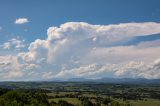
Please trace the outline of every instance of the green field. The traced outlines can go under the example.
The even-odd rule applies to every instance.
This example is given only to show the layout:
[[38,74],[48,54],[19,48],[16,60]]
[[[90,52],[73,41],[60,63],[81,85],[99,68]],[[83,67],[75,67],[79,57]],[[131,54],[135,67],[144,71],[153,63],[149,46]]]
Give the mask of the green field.
[[[139,100],[138,101],[132,100],[123,101],[121,100],[116,100],[120,102],[120,105],[124,105],[128,103],[131,105],[129,106],[160,106],[160,100],[152,99],[148,99],[147,101]],[[72,104],[76,106],[81,106],[81,101],[76,98],[56,98],[48,100],[51,101],[49,102],[53,101],[57,103],[58,103],[59,100],[63,100],[67,101],[67,102]],[[105,106],[107,105],[101,104],[101,106]]]
[[155,100],[149,99],[151,100],[143,101],[132,101],[134,100],[130,101],[129,101],[131,105],[132,106],[160,106],[160,100]]
[[58,103],[59,100],[63,100],[67,101],[67,102],[72,104],[76,106],[79,106],[81,104],[81,100],[80,102],[77,98],[56,98],[48,100],[51,101],[49,102],[53,101],[57,103]]
[[121,99],[114,99],[117,101],[122,105],[123,104],[127,104],[127,103],[131,105],[129,106],[160,106],[160,100],[156,99],[152,99],[140,100],[128,100],[124,101]]

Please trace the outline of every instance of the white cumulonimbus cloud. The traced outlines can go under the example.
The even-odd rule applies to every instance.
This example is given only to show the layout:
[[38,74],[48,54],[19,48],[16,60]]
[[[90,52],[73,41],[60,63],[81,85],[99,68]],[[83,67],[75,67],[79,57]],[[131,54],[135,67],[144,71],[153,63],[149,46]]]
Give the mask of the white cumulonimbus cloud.
[[[83,22],[69,22],[56,27],[50,27],[47,32],[48,37],[44,40],[38,39],[31,43],[29,47],[27,52],[21,52],[14,56],[14,60],[18,68],[10,68],[14,65],[5,65],[7,60],[3,61],[3,58],[0,64],[2,68],[1,75],[5,73],[8,77],[4,78],[12,79],[17,75],[16,79],[23,79],[27,77],[33,80],[53,78],[60,78],[85,77],[89,76],[93,78],[100,77],[104,77],[111,73],[114,76],[123,77],[127,76],[128,77],[156,78],[160,78],[159,72],[159,62],[155,62],[152,64],[153,61],[159,61],[156,59],[160,58],[158,51],[160,51],[160,44],[154,42],[158,42],[158,40],[152,41],[144,41],[136,45],[130,45],[126,46],[118,45],[115,47],[111,45],[119,42],[123,42],[134,37],[141,36],[146,36],[160,33],[160,23],[153,22],[135,23],[126,23],[111,25],[94,25]],[[12,69],[17,70],[12,77]],[[10,48],[9,47],[6,43],[6,48]]]
[[29,22],[30,21],[26,18],[19,18],[15,20],[15,24],[24,24]]

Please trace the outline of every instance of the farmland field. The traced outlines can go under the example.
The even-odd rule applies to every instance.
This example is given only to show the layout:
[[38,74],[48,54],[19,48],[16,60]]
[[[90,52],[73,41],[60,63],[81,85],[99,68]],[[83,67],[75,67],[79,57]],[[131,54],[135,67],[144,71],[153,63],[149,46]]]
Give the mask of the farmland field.
[[[0,100],[0,106],[1,104],[5,104],[7,102],[4,102],[4,98],[7,98],[7,99],[9,104],[13,102],[13,100],[8,99],[14,95],[14,101],[20,102],[27,99],[26,105],[27,104],[33,104],[33,106],[38,106],[38,104],[43,104],[43,106],[160,106],[160,86],[158,85],[140,84],[134,85],[136,84],[126,84],[104,83],[84,82],[86,83],[78,82],[5,82],[1,82],[0,85],[1,90]],[[7,105],[2,105],[3,106],[9,106]],[[21,98],[19,99],[17,101],[17,98]]]

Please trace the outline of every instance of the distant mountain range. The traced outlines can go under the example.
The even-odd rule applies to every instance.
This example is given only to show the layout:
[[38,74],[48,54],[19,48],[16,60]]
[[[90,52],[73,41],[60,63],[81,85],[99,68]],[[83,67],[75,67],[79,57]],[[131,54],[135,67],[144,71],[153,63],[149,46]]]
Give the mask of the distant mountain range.
[[67,82],[88,82],[103,83],[113,83],[117,84],[115,83],[119,84],[117,83],[122,84],[155,84],[160,85],[160,79],[151,79],[137,78],[138,79],[130,78],[106,78],[96,79],[92,79],[78,78],[71,78],[73,79],[64,80]]
[[73,78],[69,79],[55,79],[49,80],[33,81],[0,81],[0,86],[6,85],[6,86],[11,84],[13,83],[17,84],[15,83],[21,83],[26,84],[26,83],[30,84],[31,83],[35,83],[37,84],[46,82],[50,83],[54,82],[59,83],[63,82],[62,83],[66,82],[85,83],[101,83],[116,84],[135,84],[146,85],[150,84],[148,85],[160,86],[160,79],[152,79],[136,78],[103,78],[97,79],[77,78]]

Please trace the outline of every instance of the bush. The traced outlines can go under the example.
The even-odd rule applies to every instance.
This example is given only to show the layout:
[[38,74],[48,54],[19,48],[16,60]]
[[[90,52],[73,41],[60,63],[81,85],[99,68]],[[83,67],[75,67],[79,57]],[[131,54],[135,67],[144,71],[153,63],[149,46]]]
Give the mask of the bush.
[[93,106],[93,103],[86,98],[82,101],[82,106]]

